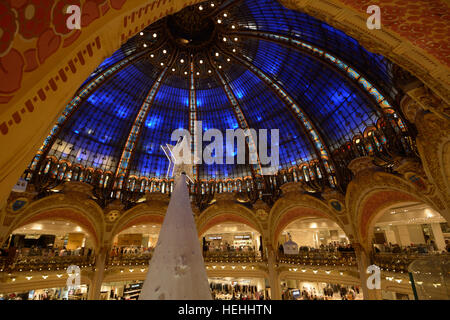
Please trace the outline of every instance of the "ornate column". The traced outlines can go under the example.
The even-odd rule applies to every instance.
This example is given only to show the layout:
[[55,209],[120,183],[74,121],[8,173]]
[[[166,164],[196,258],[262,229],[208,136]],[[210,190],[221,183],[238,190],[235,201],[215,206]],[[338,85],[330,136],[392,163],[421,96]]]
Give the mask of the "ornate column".
[[6,202],[2,207],[0,203],[0,247],[2,246],[8,235],[9,228],[3,224],[6,214]]
[[[428,90],[422,86],[408,91],[401,101],[401,107],[404,114],[408,121],[415,125],[417,129],[416,145],[422,162],[423,177],[432,187],[423,191],[434,203],[438,212],[445,217],[447,221],[450,221],[450,127],[449,106],[435,96]],[[408,178],[414,183],[420,183],[414,175]]]
[[110,249],[110,246],[102,246],[99,251],[95,258],[95,267],[93,277],[90,284],[88,294],[88,300],[99,300],[100,298],[101,287],[104,277],[104,273],[107,260]]
[[276,256],[275,251],[272,246],[271,244],[266,244],[268,258],[267,256],[268,265],[269,277],[269,282],[271,290],[271,299],[274,300],[281,300],[281,294],[280,281],[278,272],[276,268]]
[[[368,266],[372,265],[370,257],[370,254],[366,252],[364,248],[358,243],[352,243],[352,245],[355,249],[356,258],[357,260],[363,294],[365,300],[382,300],[381,289],[369,289],[367,285],[367,280],[370,275],[366,272]],[[381,285],[381,278],[380,283]]]

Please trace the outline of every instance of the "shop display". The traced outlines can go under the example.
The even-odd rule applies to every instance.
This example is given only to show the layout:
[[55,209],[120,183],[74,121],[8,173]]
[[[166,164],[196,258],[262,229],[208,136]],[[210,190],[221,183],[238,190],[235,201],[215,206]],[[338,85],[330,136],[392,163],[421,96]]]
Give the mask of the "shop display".
[[265,295],[262,287],[258,288],[254,281],[248,280],[224,280],[214,279],[210,281],[210,287],[213,299],[216,300],[264,300]]
[[351,286],[336,284],[307,282],[298,282],[298,287],[293,289],[285,287],[282,294],[282,299],[285,300],[362,300],[362,292],[359,286]]

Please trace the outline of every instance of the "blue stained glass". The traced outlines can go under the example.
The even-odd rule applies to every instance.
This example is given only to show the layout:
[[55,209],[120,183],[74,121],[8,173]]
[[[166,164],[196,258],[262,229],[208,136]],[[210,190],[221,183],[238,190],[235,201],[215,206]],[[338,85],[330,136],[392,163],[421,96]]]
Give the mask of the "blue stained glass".
[[[223,73],[235,98],[227,97],[220,83],[216,83],[215,76],[204,77],[205,70],[201,70],[203,76],[195,81],[196,86],[197,120],[203,121],[203,131],[214,127],[222,131],[243,127],[280,129],[280,168],[312,161],[317,157],[314,146],[326,155],[319,140],[323,138],[332,151],[377,121],[376,114],[366,97],[349,85],[342,75],[297,50],[291,49],[267,40],[251,40],[242,36],[238,45],[243,49],[238,52],[244,55],[290,95],[292,100],[281,90],[275,92],[249,70],[234,64],[223,68]],[[110,79],[97,88],[95,84],[100,83],[112,73],[101,73],[122,66],[137,52],[137,38],[132,38],[124,46],[102,62],[84,83],[86,87],[71,101],[71,105],[81,102],[79,108],[65,124],[49,154],[72,162],[77,160],[84,166],[91,166],[114,172],[124,148],[131,148],[135,141],[134,157],[130,158],[130,173],[142,177],[162,177],[166,172],[168,161],[159,146],[166,143],[175,143],[169,140],[173,129],[189,129],[189,116],[193,120],[195,115],[189,107],[189,79],[171,74],[163,82],[153,101],[148,104],[148,115],[142,117],[136,121],[143,124],[141,133],[137,128],[127,143],[132,126],[161,69],[149,59],[138,59],[131,65],[122,69]],[[337,67],[351,79],[358,81],[385,108],[392,107],[385,98],[395,96],[392,81],[392,64],[384,58],[364,50],[354,39],[326,24],[303,13],[286,9],[275,0],[245,0],[230,8],[230,16],[241,28],[279,34],[281,39],[297,39],[291,45],[311,49],[315,54],[329,52],[322,57],[328,62],[333,60]],[[200,168],[200,178],[223,177],[239,177],[250,174],[250,166],[222,165],[211,165]],[[59,120],[62,124],[72,109],[67,106]],[[315,129],[300,116],[303,111],[313,122]],[[227,150],[228,154],[236,155],[236,150]],[[126,156],[132,155],[127,151]]]
[[[286,91],[296,100],[306,113],[321,131],[332,150],[340,146],[366,127],[369,120],[376,120],[376,113],[366,101],[366,97],[359,92],[351,88],[342,76],[331,69],[325,68],[317,61],[296,51],[287,48],[278,44],[272,44],[266,48],[266,55],[254,59],[253,63],[256,67],[269,71],[267,67],[273,60],[283,61],[283,68],[277,73],[268,73],[270,77],[277,80]],[[248,40],[249,44],[245,47],[252,47],[255,40]],[[258,44],[267,41],[259,40]]]

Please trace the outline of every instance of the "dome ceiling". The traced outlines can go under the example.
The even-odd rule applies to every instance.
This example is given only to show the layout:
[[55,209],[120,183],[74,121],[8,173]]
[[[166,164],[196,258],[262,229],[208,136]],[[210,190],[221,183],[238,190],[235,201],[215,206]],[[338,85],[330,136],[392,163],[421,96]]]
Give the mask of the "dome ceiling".
[[[181,127],[192,131],[191,120],[203,121],[203,130],[216,128],[224,132],[228,128],[280,129],[280,169],[319,161],[324,174],[333,175],[332,153],[371,126],[375,125],[383,112],[393,112],[389,103],[396,94],[392,81],[392,64],[382,57],[368,52],[353,39],[341,32],[305,14],[286,9],[274,0],[248,0],[244,1],[211,1],[189,7],[174,15],[165,18],[145,28],[100,65],[83,84],[57,123],[38,154],[47,154],[68,162],[121,175],[164,178],[169,163],[159,145],[169,143],[172,131]],[[197,168],[198,179],[231,178],[251,176],[254,170],[251,165],[202,165]]]

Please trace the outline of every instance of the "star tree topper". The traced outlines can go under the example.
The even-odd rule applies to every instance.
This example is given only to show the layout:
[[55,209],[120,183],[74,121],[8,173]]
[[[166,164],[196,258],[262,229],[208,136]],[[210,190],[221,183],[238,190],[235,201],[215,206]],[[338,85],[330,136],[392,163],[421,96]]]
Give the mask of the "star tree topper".
[[185,174],[188,179],[193,183],[194,183],[193,165],[195,162],[196,157],[192,154],[189,144],[189,139],[185,137],[180,137],[176,145],[165,144],[166,146],[161,145],[162,149],[169,160],[169,164],[166,176],[168,178],[172,177],[176,178],[182,174]]

